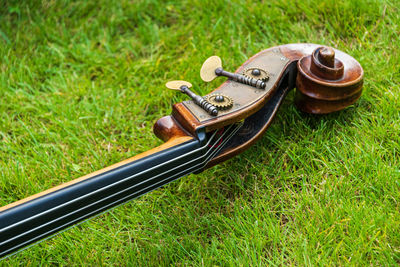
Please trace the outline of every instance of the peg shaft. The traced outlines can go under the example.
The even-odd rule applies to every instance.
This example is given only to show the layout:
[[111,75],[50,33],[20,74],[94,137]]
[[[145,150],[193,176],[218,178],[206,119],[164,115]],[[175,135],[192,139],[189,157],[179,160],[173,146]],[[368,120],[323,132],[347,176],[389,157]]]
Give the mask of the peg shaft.
[[218,115],[218,109],[207,101],[202,97],[198,95],[191,91],[187,85],[182,85],[180,88],[181,92],[185,93],[186,94],[191,97],[193,101],[211,115],[215,116]]
[[196,94],[189,89],[190,88],[192,87],[192,84],[186,81],[180,80],[176,80],[174,81],[170,81],[166,83],[166,87],[173,90],[178,90],[186,94],[199,106],[208,113],[213,116],[217,116],[218,114],[218,108],[212,104],[202,97]]
[[248,77],[244,75],[230,72],[226,71],[222,68],[222,63],[221,59],[217,56],[211,56],[204,62],[200,71],[200,75],[203,81],[208,82],[212,81],[218,76],[224,76],[232,80],[240,83],[245,84],[261,89],[265,89],[267,83],[261,79],[256,79],[252,77]]
[[240,74],[228,72],[222,69],[224,68],[220,67],[216,69],[215,70],[215,74],[218,76],[224,76],[230,78],[230,79],[240,83],[249,85],[260,89],[264,89],[266,87],[266,83],[264,81],[245,76]]

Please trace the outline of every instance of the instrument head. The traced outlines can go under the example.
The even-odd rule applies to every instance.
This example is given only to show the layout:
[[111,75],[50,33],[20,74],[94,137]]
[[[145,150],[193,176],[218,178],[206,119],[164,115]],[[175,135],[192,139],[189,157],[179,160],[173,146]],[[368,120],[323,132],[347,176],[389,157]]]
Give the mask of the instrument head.
[[[200,75],[204,81],[210,81],[221,75],[229,78],[209,94],[203,97],[218,109],[218,115],[209,114],[204,106],[191,100],[173,105],[172,118],[187,132],[196,137],[200,130],[209,133],[241,121],[243,126],[221,152],[209,164],[213,165],[242,151],[252,144],[263,134],[270,124],[285,96],[291,89],[296,88],[295,99],[296,106],[302,111],[315,114],[325,114],[341,110],[354,103],[361,96],[363,81],[363,70],[360,64],[349,55],[343,52],[329,47],[312,44],[289,44],[266,49],[253,56],[239,67],[233,74],[222,69],[222,62],[219,57],[213,56],[207,59],[201,68]],[[223,109],[219,102],[222,97],[230,102]],[[222,74],[218,76],[218,70],[221,70]],[[158,125],[157,129],[162,129],[162,125]],[[174,84],[167,87],[178,87]]]

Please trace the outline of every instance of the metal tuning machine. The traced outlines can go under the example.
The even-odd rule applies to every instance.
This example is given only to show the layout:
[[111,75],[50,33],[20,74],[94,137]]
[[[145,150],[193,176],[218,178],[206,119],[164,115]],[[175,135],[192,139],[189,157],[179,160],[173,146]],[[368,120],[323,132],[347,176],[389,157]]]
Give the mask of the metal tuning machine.
[[218,111],[217,107],[216,107],[207,101],[207,100],[191,91],[189,88],[191,88],[192,84],[186,81],[180,80],[176,80],[174,81],[170,81],[166,83],[166,87],[173,90],[180,90],[181,92],[186,94],[191,97],[194,102],[209,114],[213,116],[217,116],[218,115]]
[[257,68],[246,69],[243,74],[233,73],[225,71],[222,67],[222,62],[220,57],[216,56],[211,56],[204,62],[200,71],[200,75],[203,81],[208,82],[213,80],[219,76],[223,76],[227,77],[232,80],[237,82],[255,87],[259,89],[265,89],[269,76],[267,71]]

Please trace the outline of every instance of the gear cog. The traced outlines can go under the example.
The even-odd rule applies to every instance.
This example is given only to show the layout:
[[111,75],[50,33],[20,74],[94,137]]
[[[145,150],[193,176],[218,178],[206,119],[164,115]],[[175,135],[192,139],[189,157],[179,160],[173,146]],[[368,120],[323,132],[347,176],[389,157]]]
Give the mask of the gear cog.
[[206,101],[207,101],[211,104],[216,107],[220,110],[223,110],[231,108],[233,104],[233,100],[231,97],[221,94],[212,94],[204,97]]
[[255,79],[264,81],[265,82],[269,80],[269,73],[266,71],[262,69],[254,67],[250,68],[248,68],[244,70],[243,75],[247,77]]

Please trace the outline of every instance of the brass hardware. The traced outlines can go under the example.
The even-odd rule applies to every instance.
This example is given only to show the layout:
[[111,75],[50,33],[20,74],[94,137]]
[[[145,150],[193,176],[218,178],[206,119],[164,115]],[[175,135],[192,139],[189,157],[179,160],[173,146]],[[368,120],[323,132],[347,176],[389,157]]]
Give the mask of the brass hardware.
[[221,110],[226,110],[232,107],[233,103],[233,99],[230,97],[226,95],[222,94],[213,94],[206,96],[205,99],[214,106]]
[[255,79],[261,80],[265,82],[266,82],[269,80],[269,76],[268,72],[260,68],[253,67],[251,68],[247,68],[243,73],[244,76]]
[[[269,79],[266,83],[265,89],[260,89],[244,84],[239,83],[228,79],[223,85],[210,94],[221,94],[226,95],[232,98],[234,102],[232,108],[225,110],[219,110],[218,117],[224,116],[238,111],[251,105],[267,94],[281,77],[284,66],[288,64],[289,59],[281,60],[283,55],[279,48],[275,50],[272,50],[263,52],[257,57],[252,60],[245,63],[242,67],[238,69],[238,73],[242,73],[247,69],[252,69],[257,68],[265,71],[269,74]],[[183,104],[195,117],[198,121],[203,123],[207,121],[216,118],[212,116],[204,113],[202,109],[192,101],[184,101]]]
[[236,73],[232,73],[224,70],[222,67],[222,63],[221,59],[217,56],[211,56],[204,62],[200,71],[200,75],[203,81],[208,82],[212,81],[218,76],[223,76],[227,77],[232,80],[237,82],[255,87],[259,89],[264,89],[266,86],[266,82],[261,79],[251,77]]

